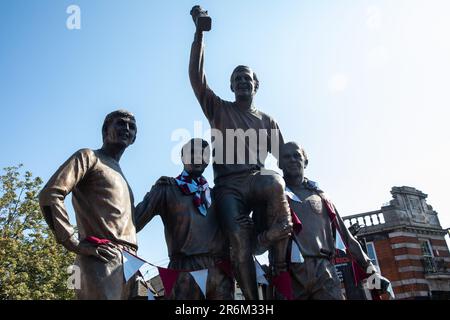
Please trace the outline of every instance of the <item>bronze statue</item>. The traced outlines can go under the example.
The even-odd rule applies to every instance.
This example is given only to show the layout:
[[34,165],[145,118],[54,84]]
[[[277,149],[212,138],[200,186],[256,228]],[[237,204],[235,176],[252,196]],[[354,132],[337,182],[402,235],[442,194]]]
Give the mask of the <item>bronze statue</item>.
[[[284,145],[281,151],[279,165],[283,172],[286,183],[286,192],[289,198],[290,207],[302,222],[303,228],[299,233],[293,234],[290,246],[298,244],[304,259],[304,263],[293,263],[289,265],[295,299],[340,300],[344,298],[341,291],[341,285],[335,268],[332,262],[336,252],[336,238],[340,237],[349,255],[364,272],[372,272],[376,270],[370,259],[364,252],[359,243],[348,230],[333,204],[318,187],[316,183],[304,177],[304,170],[308,164],[308,159],[304,149],[294,142],[289,142]],[[380,291],[385,291],[389,283],[386,279],[381,277],[381,286]]]
[[[134,204],[133,194],[119,166],[119,161],[126,148],[135,142],[137,130],[135,119],[133,115],[127,111],[119,110],[107,115],[102,128],[103,146],[99,150],[83,149],[78,151],[69,158],[53,175],[40,193],[39,197],[41,209],[46,221],[60,244],[77,255],[75,264],[79,267],[81,284],[80,288],[76,288],[77,299],[126,299],[130,298],[133,279],[125,283],[123,271],[121,249],[136,253],[137,247],[135,226],[133,218]],[[77,237],[71,224],[63,201],[71,191],[72,201],[76,216],[78,233]]]
[[209,162],[209,146],[206,141],[199,139],[191,139],[182,149],[182,156],[184,167],[182,174],[176,178],[161,177],[147,194],[144,199],[136,208],[136,225],[139,232],[158,213],[161,217],[164,225],[167,247],[170,258],[169,269],[189,271],[208,269],[208,274],[205,298],[200,290],[188,272],[181,272],[168,299],[187,300],[209,299],[214,300],[233,300],[234,284],[233,280],[220,265],[229,259],[229,249],[228,242],[222,233],[206,179],[202,175]]
[[[213,130],[221,135],[222,143],[218,142],[217,136],[213,136],[214,158],[213,166],[215,179],[215,199],[219,217],[230,242],[236,277],[246,299],[258,300],[255,270],[252,256],[251,235],[248,228],[242,228],[236,219],[242,216],[247,216],[252,212],[265,216],[257,218],[263,220],[267,228],[277,224],[280,228],[291,226],[289,206],[284,193],[284,181],[280,175],[262,172],[268,152],[278,156],[278,147],[283,141],[278,125],[273,118],[256,109],[253,100],[259,86],[259,82],[255,73],[248,66],[237,66],[231,74],[231,89],[235,95],[235,102],[222,100],[208,86],[203,68],[204,59],[203,38],[203,30],[197,22],[195,35],[191,50],[189,72],[192,88]],[[288,244],[287,238],[273,243],[272,250],[274,273],[280,274],[288,269],[285,258]],[[206,12],[195,6],[192,11],[194,21],[198,21],[197,14]],[[258,141],[246,141],[245,133],[252,134],[254,131]],[[230,131],[238,135],[229,137]],[[239,141],[244,148],[239,151]],[[219,159],[219,155],[225,156],[225,160]],[[235,138],[238,143],[234,143]]]
[[190,13],[193,18],[195,24],[197,29],[203,31],[210,31],[212,22],[211,18],[208,16],[208,12],[202,9],[200,6],[196,5],[192,9]]

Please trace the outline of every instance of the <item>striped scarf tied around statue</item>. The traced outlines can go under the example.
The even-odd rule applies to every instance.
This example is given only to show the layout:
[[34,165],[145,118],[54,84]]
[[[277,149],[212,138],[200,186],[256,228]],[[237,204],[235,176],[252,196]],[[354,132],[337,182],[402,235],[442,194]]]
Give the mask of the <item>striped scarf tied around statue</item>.
[[179,176],[175,178],[176,181],[183,194],[188,195],[193,195],[193,201],[194,205],[204,217],[207,215],[207,211],[211,204],[211,200],[210,189],[207,181],[202,175],[198,178],[194,178],[189,175],[185,170]]

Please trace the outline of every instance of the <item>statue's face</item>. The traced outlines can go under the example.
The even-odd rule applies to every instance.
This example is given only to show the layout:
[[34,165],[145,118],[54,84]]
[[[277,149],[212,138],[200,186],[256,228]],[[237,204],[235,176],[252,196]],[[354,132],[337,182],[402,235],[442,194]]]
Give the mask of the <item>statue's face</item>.
[[281,150],[280,159],[280,164],[279,162],[280,167],[283,171],[284,176],[299,176],[304,177],[304,170],[306,166],[306,160],[298,147],[294,145],[287,145]]
[[183,150],[183,155],[182,159],[184,166],[184,170],[193,177],[197,177],[201,176],[208,165],[209,161],[209,147],[203,148],[200,146],[195,147],[187,148]]
[[241,69],[233,74],[231,81],[231,90],[235,93],[236,99],[247,99],[251,97],[255,94],[255,82],[253,76],[253,72],[249,69]]
[[125,148],[134,143],[136,137],[137,129],[135,121],[129,118],[125,117],[116,117],[112,121],[107,128],[107,132],[105,142],[107,144],[112,144],[119,145],[124,148]]

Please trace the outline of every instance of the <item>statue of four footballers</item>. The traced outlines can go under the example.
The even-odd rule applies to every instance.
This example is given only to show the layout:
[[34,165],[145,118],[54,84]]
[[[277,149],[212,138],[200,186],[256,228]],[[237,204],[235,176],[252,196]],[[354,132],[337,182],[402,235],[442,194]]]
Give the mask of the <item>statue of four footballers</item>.
[[[334,206],[314,182],[305,178],[304,173],[308,160],[305,150],[295,142],[284,142],[280,129],[275,120],[255,107],[254,98],[259,86],[257,75],[247,66],[237,66],[231,74],[230,87],[235,96],[234,102],[222,100],[208,86],[204,70],[204,54],[203,33],[211,28],[211,18],[197,5],[191,11],[196,28],[190,56],[189,75],[193,91],[212,129],[212,149],[205,140],[197,138],[191,140],[181,149],[182,171],[178,177],[161,177],[135,208],[131,189],[119,165],[122,154],[136,140],[137,128],[135,117],[128,111],[120,110],[107,114],[102,129],[103,145],[99,150],[83,149],[75,152],[53,175],[40,193],[41,210],[57,241],[75,254],[81,277],[80,288],[76,290],[77,299],[129,299],[137,276],[125,282],[121,250],[137,254],[137,235],[156,214],[162,219],[170,262],[168,268],[178,270],[209,270],[205,297],[188,272],[181,272],[167,299],[234,299],[234,277],[247,300],[258,300],[258,293],[254,254],[269,251],[271,279],[285,282],[292,290],[292,299],[344,299],[336,270],[332,262],[336,251],[336,237],[340,237],[352,259],[364,270],[376,270],[360,245],[347,229]],[[63,200],[71,192],[77,224],[77,235],[70,222]],[[264,169],[264,163],[269,152],[276,157],[283,176]],[[202,174],[210,162],[210,150],[213,155],[214,189],[210,188]],[[290,261],[290,251],[293,244],[298,246],[304,259],[301,263]],[[274,298],[287,299],[274,286]],[[229,266],[233,273],[227,272],[224,264]]]

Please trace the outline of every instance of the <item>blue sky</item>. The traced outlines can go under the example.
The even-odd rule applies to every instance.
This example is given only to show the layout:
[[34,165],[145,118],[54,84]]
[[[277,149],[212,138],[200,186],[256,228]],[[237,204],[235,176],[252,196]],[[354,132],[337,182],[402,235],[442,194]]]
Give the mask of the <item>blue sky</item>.
[[[437,210],[443,227],[450,227],[450,208],[447,191],[450,178],[449,164],[450,40],[448,36],[450,2],[443,0],[375,0],[255,1],[208,1],[200,2],[213,17],[213,30],[206,35],[206,70],[210,85],[221,98],[233,99],[228,80],[232,69],[239,64],[250,65],[257,73],[261,83],[256,99],[257,107],[274,117],[279,123],[287,140],[295,140],[304,145],[311,160],[307,175],[318,182],[333,199],[343,215],[375,210],[390,199],[391,186],[413,186],[430,195],[428,201]],[[38,1],[6,0],[0,2],[0,101],[2,118],[0,167],[23,163],[27,169],[47,180],[63,161],[81,147],[101,147],[101,126],[105,115],[114,109],[125,108],[136,114],[138,129],[137,142],[126,151],[120,163],[138,202],[160,175],[176,176],[182,168],[171,161],[172,149],[180,142],[170,140],[175,129],[186,129],[193,133],[195,121],[200,121],[204,132],[209,128],[191,90],[187,73],[189,54],[194,28],[189,12],[196,1],[42,0]],[[162,225],[158,217],[139,234],[140,254],[151,262],[165,264],[167,259]],[[81,8],[81,30],[66,29],[67,8],[72,3]],[[209,167],[205,175],[212,182],[212,171]]]

